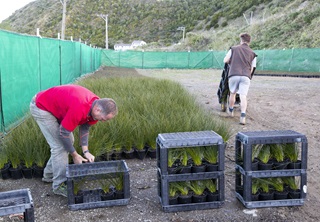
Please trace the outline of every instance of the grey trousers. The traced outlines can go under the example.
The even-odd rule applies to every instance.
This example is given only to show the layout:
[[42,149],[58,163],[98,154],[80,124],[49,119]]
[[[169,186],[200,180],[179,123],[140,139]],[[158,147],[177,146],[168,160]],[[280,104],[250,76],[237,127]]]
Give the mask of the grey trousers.
[[[66,181],[66,167],[68,163],[68,153],[65,149],[60,139],[59,132],[59,124],[56,118],[49,112],[39,109],[35,104],[34,99],[31,100],[30,106],[30,110],[31,114],[37,123],[45,138],[50,147],[51,156],[45,167],[44,172],[44,177],[53,179],[52,189],[57,189],[62,182]],[[71,137],[73,143],[74,141],[73,133]]]

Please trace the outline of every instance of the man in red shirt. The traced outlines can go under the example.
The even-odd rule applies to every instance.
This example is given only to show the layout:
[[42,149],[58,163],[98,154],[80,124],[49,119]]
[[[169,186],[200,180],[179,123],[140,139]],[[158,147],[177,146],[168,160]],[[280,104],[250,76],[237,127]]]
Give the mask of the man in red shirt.
[[[89,152],[88,143],[89,130],[90,126],[95,124],[99,121],[106,121],[111,119],[117,115],[118,111],[115,101],[109,98],[100,98],[92,92],[82,86],[76,85],[63,85],[50,88],[46,90],[42,91],[35,95],[30,104],[30,111],[33,117],[39,126],[49,145],[51,150],[51,155],[44,170],[44,175],[42,180],[45,182],[53,182],[52,187],[55,194],[67,197],[66,180],[66,167],[68,163],[68,153],[70,153],[75,164],[80,164],[83,162],[94,162],[95,157]],[[77,126],[79,126],[80,145],[82,148],[84,158],[78,154],[73,145],[74,140],[73,133]]]

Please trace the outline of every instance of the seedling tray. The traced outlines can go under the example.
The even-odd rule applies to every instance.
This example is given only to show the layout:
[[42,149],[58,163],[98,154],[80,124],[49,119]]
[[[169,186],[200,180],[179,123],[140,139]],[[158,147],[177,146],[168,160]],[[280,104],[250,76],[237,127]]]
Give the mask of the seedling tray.
[[158,137],[158,143],[160,144],[161,148],[174,148],[183,147],[202,146],[206,146],[210,145],[223,144],[223,140],[222,137],[213,131],[195,131],[193,132],[187,132],[167,133],[159,134]]
[[69,205],[69,209],[74,211],[75,210],[83,210],[90,209],[107,207],[112,206],[116,206],[127,205],[129,202],[129,198],[117,199],[102,201],[101,198],[101,193],[97,190],[91,190],[87,191],[84,191],[83,203],[75,204],[71,204]]
[[[183,211],[202,210],[209,209],[220,208],[224,203],[224,201],[216,201],[212,202],[194,203],[187,204],[171,205],[162,205],[162,210],[165,212],[176,212]],[[160,201],[161,203],[161,199],[160,197]]]
[[[224,203],[225,197],[225,190],[224,173],[223,171],[215,172],[194,173],[188,174],[166,175],[162,175],[160,169],[158,168],[157,176],[158,182],[158,195],[160,203],[164,212],[176,212],[180,211],[201,210],[206,209],[217,208],[221,207]],[[206,179],[217,179],[217,188],[219,195],[219,201],[207,202],[195,203],[185,204],[169,205],[169,182],[180,181],[205,180]]]
[[238,193],[236,193],[236,196],[239,201],[247,208],[249,209],[254,208],[274,207],[291,206],[302,206],[304,203],[304,199],[294,199],[276,200],[258,201],[245,201],[242,196]]
[[265,177],[279,177],[294,176],[298,176],[302,174],[300,173],[306,173],[306,170],[304,169],[294,169],[276,170],[267,170],[249,171],[245,171],[241,166],[237,165],[236,166],[236,170],[239,170],[240,173],[247,176],[251,176],[256,178]]
[[[130,195],[130,190],[129,171],[126,162],[123,160],[119,160],[115,161],[106,161],[76,165],[75,164],[67,166],[67,176],[68,202],[68,206],[70,210],[83,210],[88,209],[105,207],[122,205],[126,205],[129,203]],[[124,198],[111,200],[102,201],[99,193],[97,189],[90,190],[86,190],[84,193],[83,203],[75,203],[74,186],[74,182],[80,180],[92,181],[109,177],[119,177],[119,173],[123,178],[123,184]]]
[[[240,173],[239,169],[236,169],[235,186],[236,191],[238,187],[242,187],[243,191],[241,196],[237,191],[236,194],[237,198],[242,202],[245,207],[260,207],[283,206],[289,206],[302,205],[306,197],[307,191],[307,175],[306,171],[302,170],[298,170],[294,171],[290,170],[268,171],[264,172],[250,171],[249,174],[245,173]],[[253,178],[259,178],[282,177],[292,177],[290,176],[299,177],[300,185],[299,189],[301,190],[300,199],[298,200],[293,200],[289,199],[281,200],[259,201],[251,201],[252,181]],[[256,202],[263,202],[261,204]]]
[[252,146],[255,144],[277,144],[296,143],[300,144],[301,168],[307,170],[307,154],[308,144],[306,136],[300,133],[290,130],[274,130],[272,131],[258,131],[244,132],[240,132],[236,135],[235,150],[236,164],[238,164],[239,158],[241,155],[243,148],[243,169],[247,171],[251,171],[252,169],[251,163],[252,157]]
[[209,146],[218,145],[218,171],[224,171],[225,146],[226,146],[221,136],[213,131],[195,131],[193,132],[187,132],[167,133],[159,134],[156,141],[157,151],[157,165],[161,170],[163,174],[168,174],[168,149],[175,148],[181,148],[181,149],[189,147]]
[[72,164],[67,166],[66,174],[69,179],[86,177],[86,178],[90,177],[94,178],[97,176],[105,174],[113,174],[121,172],[127,172],[129,171],[126,163],[123,159],[119,161],[106,161],[90,163],[78,164]]

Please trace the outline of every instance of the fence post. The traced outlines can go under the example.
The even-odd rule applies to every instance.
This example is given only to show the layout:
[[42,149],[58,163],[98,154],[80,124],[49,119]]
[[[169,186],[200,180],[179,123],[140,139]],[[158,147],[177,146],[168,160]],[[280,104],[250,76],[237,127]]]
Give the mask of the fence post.
[[168,68],[167,59],[168,54],[167,53],[169,52],[165,51],[166,55],[166,63],[165,68]]
[[[4,119],[3,104],[2,96],[2,92],[0,89],[0,121],[1,119],[0,126],[0,131],[1,129],[0,133],[1,132],[5,133],[5,128]],[[0,84],[2,83],[1,78],[1,68],[0,71]],[[0,88],[1,90],[1,86]]]
[[188,50],[188,70],[190,67],[190,50]]
[[39,65],[38,69],[39,73],[38,79],[39,83],[39,89],[38,89],[39,91],[42,90],[41,79],[42,75],[41,70],[41,48],[42,50],[41,45],[40,38],[38,38],[38,43],[39,51],[38,49],[39,61]]
[[61,46],[62,48],[61,43],[61,41],[59,41],[59,61],[60,71],[59,69],[60,73],[60,85],[62,85],[62,51]]
[[142,69],[144,69],[144,50],[142,50]]
[[291,53],[291,58],[290,62],[289,71],[291,71],[292,59],[293,61],[294,48],[292,48]]
[[262,70],[264,70],[264,63],[265,53],[265,49],[264,47],[263,52],[262,65]]

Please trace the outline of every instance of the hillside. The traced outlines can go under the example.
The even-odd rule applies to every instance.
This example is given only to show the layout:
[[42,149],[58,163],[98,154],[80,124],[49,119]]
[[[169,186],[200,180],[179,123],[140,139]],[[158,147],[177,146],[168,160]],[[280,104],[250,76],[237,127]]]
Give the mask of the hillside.
[[[105,44],[105,21],[97,14],[108,14],[108,31],[109,49],[116,43],[130,43],[134,40],[143,40],[149,44],[144,50],[190,50],[194,51],[207,50],[226,50],[232,45],[238,43],[238,35],[242,32],[249,32],[253,37],[252,47],[256,49],[303,48],[318,48],[320,44],[320,5],[318,0],[305,1],[301,0],[248,0],[241,3],[235,0],[101,0],[97,1],[89,0],[67,0],[66,29],[65,33],[66,39],[82,40],[89,44],[104,48]],[[0,28],[20,33],[35,35],[36,29],[40,27],[40,36],[54,38],[61,32],[62,4],[57,0],[36,0],[16,12],[0,24]],[[183,33],[178,27],[185,27],[186,38],[182,43]]]

